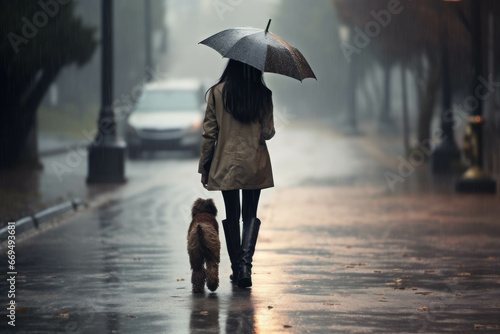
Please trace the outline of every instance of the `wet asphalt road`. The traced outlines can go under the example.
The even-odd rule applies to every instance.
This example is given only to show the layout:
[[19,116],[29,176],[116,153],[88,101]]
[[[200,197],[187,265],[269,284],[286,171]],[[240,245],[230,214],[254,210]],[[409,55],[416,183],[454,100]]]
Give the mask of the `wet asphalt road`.
[[[432,192],[390,192],[381,175],[388,168],[380,157],[372,154],[365,139],[348,140],[323,127],[291,123],[269,144],[277,187],[263,192],[258,214],[263,222],[254,260],[254,286],[250,289],[233,288],[228,279],[230,270],[226,250],[222,248],[219,289],[214,293],[192,296],[186,242],[190,204],[198,197],[213,197],[220,210],[219,221],[225,217],[220,194],[201,190],[196,172],[197,160],[180,155],[158,156],[132,162],[127,166],[128,184],[110,195],[102,206],[85,211],[17,243],[16,329],[7,325],[6,316],[0,324],[0,333],[359,333],[374,332],[385,333],[500,332],[500,233],[498,197],[463,196]],[[7,288],[5,273],[0,273],[0,289],[5,305]],[[303,154],[298,160],[295,149]]]

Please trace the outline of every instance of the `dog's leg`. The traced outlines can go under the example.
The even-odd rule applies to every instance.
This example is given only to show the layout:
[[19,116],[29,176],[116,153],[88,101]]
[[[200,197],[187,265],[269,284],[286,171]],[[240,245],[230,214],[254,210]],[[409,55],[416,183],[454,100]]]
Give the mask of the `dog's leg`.
[[207,261],[206,278],[208,290],[214,291],[218,288],[219,284],[219,263],[214,260],[209,260],[211,261]]
[[206,249],[205,258],[207,270],[207,286],[209,290],[214,291],[218,288],[219,284],[219,274],[220,252],[220,242],[217,231],[212,231],[215,232],[211,234],[207,233],[205,234],[210,237],[206,239],[206,243],[209,247]]
[[193,293],[204,293],[204,287],[206,278],[206,274],[205,269],[203,266],[204,261],[203,256],[200,250],[194,249],[189,249],[188,251],[192,273],[191,277],[192,289]]
[[204,266],[198,266],[194,268],[193,267],[191,279],[192,287],[192,292],[195,293],[202,293],[204,292],[204,288],[206,277],[206,272],[205,268],[202,267]]
[[198,228],[197,226],[193,226],[193,229],[190,230],[188,236],[188,252],[192,273],[191,277],[192,289],[193,293],[204,293],[204,288],[206,276],[205,268],[203,267],[204,263],[204,258],[202,249],[202,245],[200,242],[197,230]]
[[219,274],[220,252],[220,241],[217,239],[214,243],[213,248],[210,253],[205,259],[206,260],[207,272],[206,276],[207,282],[207,286],[209,290],[214,291],[218,288],[219,284]]

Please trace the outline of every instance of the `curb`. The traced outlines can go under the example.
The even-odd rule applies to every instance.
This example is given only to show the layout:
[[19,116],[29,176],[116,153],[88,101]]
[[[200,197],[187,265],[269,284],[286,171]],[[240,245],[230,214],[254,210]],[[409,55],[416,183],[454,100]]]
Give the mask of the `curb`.
[[[36,229],[50,222],[59,217],[69,213],[78,211],[84,204],[80,198],[74,198],[74,199],[66,201],[43,210],[35,214],[20,219],[15,222],[15,235],[17,236],[22,233]],[[0,245],[5,239],[6,241],[9,234],[8,225],[0,229]]]

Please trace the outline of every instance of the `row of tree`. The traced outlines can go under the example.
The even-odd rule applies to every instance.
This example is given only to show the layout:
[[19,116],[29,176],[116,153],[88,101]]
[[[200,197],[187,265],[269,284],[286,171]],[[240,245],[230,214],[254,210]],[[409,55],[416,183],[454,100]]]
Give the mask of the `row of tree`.
[[[56,81],[64,68],[70,68],[59,81],[60,98],[78,104],[99,105],[100,67],[100,60],[98,56],[100,25],[100,0],[71,1],[65,0],[17,0],[0,2],[0,32],[2,36],[0,43],[0,81],[2,85],[0,92],[0,169],[11,168],[20,164],[30,166],[38,164],[36,155],[28,154],[33,149],[27,144],[36,133],[35,128],[37,111],[50,86]],[[115,68],[115,96],[128,92],[146,77],[144,30],[145,23],[144,2],[132,0],[115,1]],[[161,0],[152,0],[152,13],[151,17],[153,30],[165,34],[165,2]]]
[[344,63],[341,49],[339,47],[338,20],[334,19],[335,13],[331,0],[310,1],[296,0],[280,1],[271,26],[273,32],[290,42],[302,52],[319,80],[307,79],[302,83],[280,76],[270,75],[269,82],[273,89],[273,96],[277,101],[277,105],[295,117],[320,118],[324,121],[331,117],[342,114],[345,104],[345,92],[343,88],[347,77],[347,72]]
[[[482,1],[482,17],[487,18],[490,14],[498,17],[500,6],[494,0],[466,0],[458,2],[452,2],[425,0],[415,1],[383,0],[360,1],[340,0],[333,0],[339,20],[351,31],[350,38],[342,44],[344,55],[356,61],[358,81],[360,85],[369,82],[376,68],[382,68],[385,74],[382,86],[384,91],[379,116],[380,122],[387,122],[390,118],[390,77],[391,70],[396,67],[411,73],[415,81],[418,110],[417,138],[420,143],[430,138],[430,126],[436,101],[439,95],[442,77],[441,72],[443,45],[443,35],[449,55],[445,60],[450,68],[451,93],[455,101],[460,101],[474,90],[472,86],[474,41],[473,30],[470,26],[471,18],[469,18],[471,1]],[[483,23],[486,31],[487,19]]]
[[12,166],[19,160],[26,145],[27,140],[35,122],[37,109],[46,92],[63,68],[74,63],[80,67],[89,61],[97,46],[96,29],[84,24],[81,18],[74,16],[75,3],[66,1],[51,1],[49,6],[41,6],[38,1],[22,0],[20,1],[2,1],[0,5],[0,29],[2,36],[0,43],[0,81],[2,85],[0,92],[0,168],[7,168]]
[[[145,44],[145,1],[127,0],[114,1],[114,35],[115,55],[114,60],[115,74],[114,93],[116,97],[128,92],[144,78],[146,62]],[[65,70],[57,80],[59,105],[70,103],[76,105],[79,110],[85,110],[88,106],[98,105],[100,100],[99,80],[100,68],[100,54],[98,49],[87,65],[82,69],[71,67]],[[157,53],[166,51],[165,0],[151,0],[151,23],[154,36],[161,38],[161,45],[155,45]],[[75,10],[76,15],[81,16],[86,23],[96,28],[99,35],[101,22],[100,20],[101,0],[80,0]]]

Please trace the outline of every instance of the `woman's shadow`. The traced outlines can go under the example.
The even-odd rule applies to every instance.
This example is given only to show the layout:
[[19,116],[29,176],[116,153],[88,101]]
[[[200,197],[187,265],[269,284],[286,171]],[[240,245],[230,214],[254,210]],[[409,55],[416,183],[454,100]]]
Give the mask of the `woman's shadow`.
[[[258,333],[255,326],[255,311],[251,295],[251,289],[243,289],[233,286],[227,308],[227,314],[225,326],[225,333]],[[220,300],[216,293],[193,294],[192,305],[190,321],[190,333],[221,333],[220,316],[219,318],[220,308]]]

